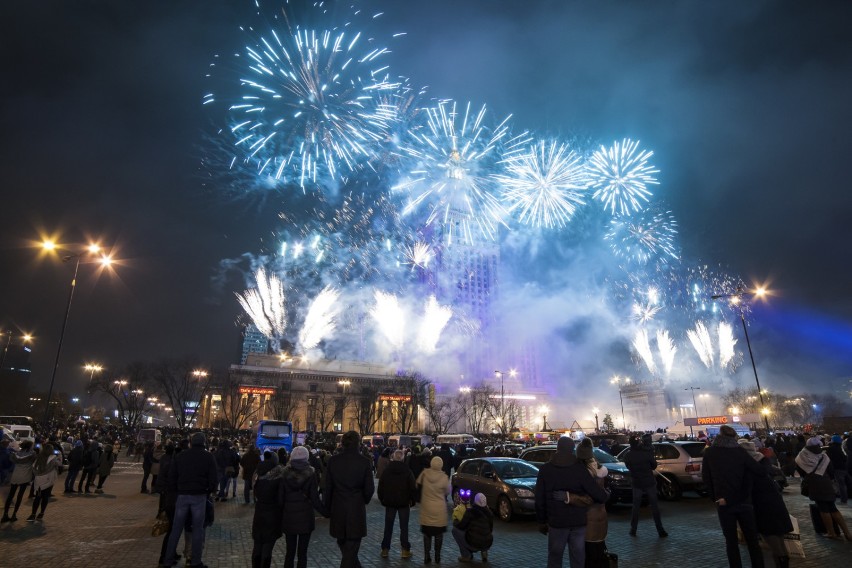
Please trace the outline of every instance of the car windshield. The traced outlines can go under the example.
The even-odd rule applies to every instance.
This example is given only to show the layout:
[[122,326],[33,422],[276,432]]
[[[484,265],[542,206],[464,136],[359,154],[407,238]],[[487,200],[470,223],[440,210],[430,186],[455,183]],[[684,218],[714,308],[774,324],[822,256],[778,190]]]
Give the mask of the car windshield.
[[697,442],[693,442],[679,445],[693,458],[698,458],[703,456],[703,453],[706,447],[705,443]]
[[492,463],[499,477],[503,479],[520,478],[537,477],[538,473],[538,469],[534,466],[521,460],[512,460],[510,461],[496,461]]
[[597,462],[601,464],[614,463],[619,462],[616,458],[608,453],[598,448],[594,448],[593,452],[595,458]]
[[265,438],[289,438],[291,434],[289,425],[277,424],[266,424],[262,426],[261,435]]

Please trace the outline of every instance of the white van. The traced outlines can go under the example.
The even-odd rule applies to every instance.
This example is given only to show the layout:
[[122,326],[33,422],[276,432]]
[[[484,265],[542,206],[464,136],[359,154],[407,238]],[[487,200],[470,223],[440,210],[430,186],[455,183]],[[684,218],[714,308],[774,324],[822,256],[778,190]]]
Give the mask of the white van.
[[387,445],[390,447],[405,447],[412,448],[417,445],[426,446],[432,443],[432,437],[424,434],[399,434],[388,437]]
[[471,434],[444,434],[437,437],[436,443],[439,445],[446,443],[452,446],[462,445],[469,446],[473,446],[481,442]]
[[155,446],[161,443],[161,430],[154,428],[146,428],[140,430],[137,437],[137,442],[146,443],[153,442]]

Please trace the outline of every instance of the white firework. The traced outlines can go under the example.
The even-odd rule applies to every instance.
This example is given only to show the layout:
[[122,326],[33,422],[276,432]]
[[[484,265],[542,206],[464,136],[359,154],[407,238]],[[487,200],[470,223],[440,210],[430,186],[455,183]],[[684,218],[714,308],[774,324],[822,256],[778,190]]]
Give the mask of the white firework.
[[634,303],[632,307],[632,318],[642,324],[645,324],[654,319],[654,318],[661,308],[651,303],[646,304]]
[[374,293],[375,304],[370,313],[377,325],[379,330],[395,351],[402,347],[404,339],[404,325],[405,321],[404,314],[395,295],[379,291]]
[[647,332],[645,329],[641,329],[636,334],[633,341],[633,346],[652,374],[656,374],[657,370],[656,364],[653,357]]
[[625,139],[620,143],[616,142],[609,148],[602,147],[591,156],[588,166],[588,173],[591,187],[594,189],[593,198],[600,200],[612,214],[629,215],[642,209],[652,195],[646,185],[659,183],[654,176],[660,171],[647,163],[653,155],[653,151],[638,151],[639,142]]
[[695,350],[699,356],[702,362],[708,369],[713,367],[715,359],[711,336],[707,328],[704,323],[699,321],[695,323],[695,328],[687,331],[687,335]]
[[453,314],[452,309],[448,306],[439,305],[435,296],[430,296],[424,307],[424,314],[420,325],[418,337],[418,346],[420,350],[427,353],[435,352],[437,343],[443,331]]
[[274,274],[267,275],[265,269],[261,267],[255,273],[257,288],[246,290],[243,295],[235,294],[240,304],[260,332],[271,338],[283,338],[286,331],[287,319],[284,289],[282,281]]
[[340,309],[337,303],[340,295],[339,291],[327,285],[313,300],[305,318],[304,323],[300,331],[298,346],[300,351],[304,353],[316,347],[322,339],[329,337],[336,328],[336,317]]
[[735,354],[735,346],[737,342],[733,335],[733,330],[731,325],[725,322],[720,322],[718,328],[719,356],[719,364],[721,368],[725,368],[733,361]]
[[417,268],[427,268],[434,256],[434,253],[427,243],[418,241],[411,246],[407,246],[404,253],[406,259],[406,263],[411,265],[412,269]]
[[670,376],[674,361],[674,360],[677,349],[669,335],[668,330],[658,330],[656,333],[656,340],[659,354],[666,376]]

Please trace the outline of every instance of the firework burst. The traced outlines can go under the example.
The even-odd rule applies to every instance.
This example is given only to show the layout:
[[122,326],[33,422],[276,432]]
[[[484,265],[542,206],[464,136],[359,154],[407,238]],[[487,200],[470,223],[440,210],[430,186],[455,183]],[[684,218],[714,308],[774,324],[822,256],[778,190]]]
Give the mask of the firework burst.
[[435,351],[437,343],[444,329],[452,316],[452,308],[438,304],[435,296],[430,296],[424,308],[424,315],[419,329],[418,338],[418,346],[421,351],[427,353],[431,353]]
[[659,354],[666,376],[670,375],[672,370],[677,349],[669,335],[668,330],[659,330],[656,334],[656,340]]
[[414,162],[407,177],[392,189],[408,194],[409,198],[403,209],[403,215],[409,215],[423,208],[427,210],[423,225],[440,225],[448,234],[448,243],[460,238],[469,243],[485,238],[493,240],[500,225],[505,225],[506,211],[494,193],[492,172],[501,150],[507,158],[519,151],[528,140],[526,134],[513,137],[509,134],[508,117],[491,130],[485,126],[486,107],[472,111],[470,103],[459,109],[455,101],[441,101],[437,107],[425,109],[427,120],[425,127],[412,129],[408,140],[400,149],[401,155]]
[[609,148],[602,147],[593,154],[588,164],[589,185],[595,190],[592,197],[601,201],[612,214],[628,215],[641,210],[648,201],[652,194],[646,187],[650,184],[659,184],[654,175],[660,172],[648,163],[654,152],[639,149],[639,142],[625,139],[621,142],[616,142]]
[[274,274],[267,275],[265,269],[261,267],[255,273],[257,288],[247,290],[242,294],[235,294],[240,304],[257,328],[266,336],[272,338],[283,338],[287,327],[287,318],[283,282]]
[[376,291],[374,295],[375,303],[370,313],[377,325],[379,330],[387,341],[390,346],[395,350],[399,350],[402,346],[404,342],[404,325],[405,321],[404,314],[395,295],[379,291]]
[[335,329],[336,325],[335,319],[339,311],[337,303],[340,295],[339,291],[330,287],[326,287],[315,297],[310,306],[299,334],[298,345],[299,350],[304,353],[316,347],[322,339],[329,337]]
[[709,369],[713,367],[714,363],[715,357],[711,336],[707,328],[703,322],[699,321],[695,325],[694,329],[688,330],[687,335],[696,352],[704,365]]
[[654,374],[657,372],[657,368],[650,345],[647,331],[645,329],[641,329],[636,334],[632,343],[634,348],[651,373]]
[[725,368],[733,363],[735,355],[735,348],[737,341],[733,335],[733,330],[731,325],[725,322],[720,322],[718,328],[719,358],[719,364],[721,368]]
[[548,144],[543,141],[523,152],[517,153],[505,159],[506,173],[494,176],[502,189],[502,197],[508,211],[516,216],[521,223],[535,227],[562,228],[571,220],[577,208],[585,203],[584,197],[588,183],[586,173],[579,155],[562,144],[553,141]]
[[638,264],[644,264],[655,257],[663,262],[679,259],[676,246],[677,224],[671,212],[647,209],[633,215],[617,215],[611,220],[609,229],[603,238],[610,242],[610,248],[616,256],[632,261]]
[[434,257],[434,253],[428,243],[417,241],[413,245],[405,247],[404,254],[407,264],[411,265],[412,269],[417,268],[426,269]]

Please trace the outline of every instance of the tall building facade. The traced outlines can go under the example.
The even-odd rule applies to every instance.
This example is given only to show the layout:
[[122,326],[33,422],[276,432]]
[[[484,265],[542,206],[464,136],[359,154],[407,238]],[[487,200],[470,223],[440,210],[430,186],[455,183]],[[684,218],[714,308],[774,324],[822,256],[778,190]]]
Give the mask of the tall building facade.
[[245,364],[249,354],[255,353],[262,354],[266,354],[270,352],[270,343],[268,338],[253,324],[248,324],[244,329],[242,336],[240,358],[239,360],[241,365]]

